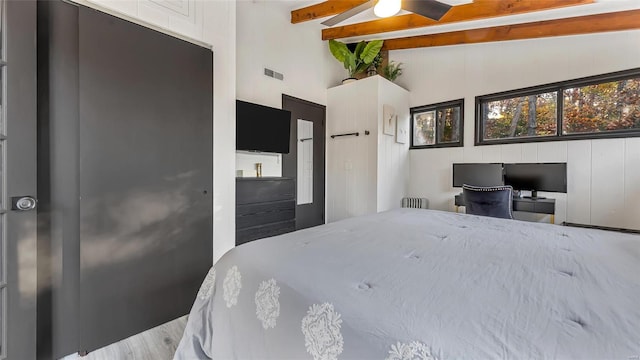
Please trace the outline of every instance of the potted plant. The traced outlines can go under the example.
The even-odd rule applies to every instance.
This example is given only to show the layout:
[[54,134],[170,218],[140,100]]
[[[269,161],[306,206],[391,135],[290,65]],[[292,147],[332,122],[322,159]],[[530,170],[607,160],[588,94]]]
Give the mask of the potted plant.
[[353,76],[364,71],[371,65],[383,46],[383,40],[373,40],[368,42],[362,41],[357,44],[353,52],[348,48],[346,44],[336,40],[329,40],[329,47],[330,51],[335,58],[342,63],[344,67],[349,73],[349,78],[343,80],[343,83],[351,82],[356,80]]
[[382,64],[383,62],[383,57],[381,52],[379,52],[376,56],[373,61],[367,69],[367,76],[374,76],[378,74],[378,70]]
[[393,82],[401,75],[403,71],[402,67],[403,63],[395,63],[394,61],[390,61],[383,69],[383,76],[389,80]]

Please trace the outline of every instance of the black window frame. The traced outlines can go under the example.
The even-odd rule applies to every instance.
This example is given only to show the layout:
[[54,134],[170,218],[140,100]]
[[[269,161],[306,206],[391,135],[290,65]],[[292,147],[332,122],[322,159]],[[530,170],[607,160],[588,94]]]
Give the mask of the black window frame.
[[[410,150],[419,149],[445,148],[450,147],[462,147],[464,143],[464,98],[460,99],[448,101],[432,104],[419,106],[410,108],[410,126],[411,130],[410,139]],[[429,145],[414,145],[414,114],[451,108],[452,107],[460,107],[460,122],[458,127],[459,131],[459,140],[455,142],[438,143],[437,140],[438,136],[437,122],[436,123],[436,134],[435,139],[436,143]]]
[[[474,145],[478,146],[487,145],[558,141],[613,138],[640,137],[640,129],[628,129],[586,133],[563,134],[564,90],[574,88],[640,77],[640,68],[632,69],[553,83],[491,94],[476,96],[475,101],[475,128]],[[483,103],[545,93],[556,92],[557,105],[556,110],[556,135],[529,136],[484,140]]]

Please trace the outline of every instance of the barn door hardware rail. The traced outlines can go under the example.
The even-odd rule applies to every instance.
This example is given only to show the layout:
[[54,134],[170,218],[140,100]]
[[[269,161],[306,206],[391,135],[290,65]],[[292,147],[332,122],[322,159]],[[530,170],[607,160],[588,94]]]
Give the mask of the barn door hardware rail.
[[[360,134],[359,132],[356,132],[352,133],[348,133],[332,135],[330,136],[332,139],[337,137],[352,136],[360,136]],[[364,131],[364,135],[369,135],[370,133],[370,131],[366,130]]]

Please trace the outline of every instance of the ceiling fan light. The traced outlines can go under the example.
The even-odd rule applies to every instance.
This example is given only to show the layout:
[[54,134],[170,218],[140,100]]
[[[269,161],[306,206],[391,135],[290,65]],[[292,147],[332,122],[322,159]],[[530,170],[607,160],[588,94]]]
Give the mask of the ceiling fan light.
[[392,16],[398,13],[401,9],[401,0],[378,0],[374,7],[374,14],[379,17],[383,18]]

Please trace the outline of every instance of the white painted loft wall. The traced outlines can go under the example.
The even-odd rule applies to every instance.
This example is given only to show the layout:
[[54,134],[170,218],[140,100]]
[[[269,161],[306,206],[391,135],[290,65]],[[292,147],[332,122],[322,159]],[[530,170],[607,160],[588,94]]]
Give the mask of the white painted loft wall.
[[545,194],[557,198],[556,223],[566,221],[585,224],[640,229],[640,139],[636,138],[553,142],[482,146],[474,146],[474,106],[475,96],[640,67],[640,30],[527,40],[394,51],[390,53],[390,59],[404,63],[405,72],[397,82],[410,90],[410,105],[415,106],[465,98],[464,148],[411,150],[409,196],[423,196],[429,198],[432,209],[453,210],[453,197],[460,190],[452,188],[452,162],[568,162],[568,194]]
[[184,0],[180,1],[158,0],[76,0],[77,3],[97,8],[112,14],[173,35],[210,45],[214,54],[214,83],[213,156],[214,160],[213,189],[214,198],[213,262],[217,261],[222,255],[235,246],[235,137],[236,55],[236,10],[235,1]]
[[[321,40],[320,25],[316,22],[308,22],[294,25],[290,23],[290,10],[300,7],[300,1],[286,1],[259,0],[257,1],[237,1],[237,99],[277,108],[282,107],[282,93],[326,106],[328,88],[339,83],[343,76],[342,66],[330,56],[327,43]],[[249,173],[255,173],[255,163],[263,163],[263,176],[281,176],[281,165],[280,156],[275,154],[252,154],[238,152],[236,158],[236,169]],[[283,74],[284,80],[278,80],[264,75],[264,68],[268,68]]]

